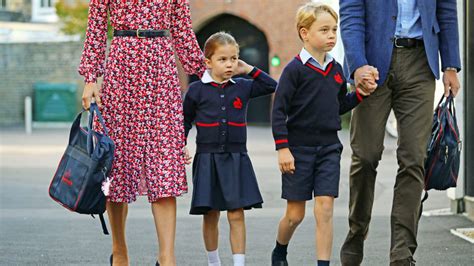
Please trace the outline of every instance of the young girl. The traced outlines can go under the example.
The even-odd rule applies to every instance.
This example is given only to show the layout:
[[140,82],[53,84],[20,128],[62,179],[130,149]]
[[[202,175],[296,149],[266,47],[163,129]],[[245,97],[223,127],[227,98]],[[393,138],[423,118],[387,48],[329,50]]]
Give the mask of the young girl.
[[272,128],[279,160],[279,166],[282,173],[282,198],[287,200],[286,212],[279,225],[275,248],[272,254],[272,265],[284,266],[288,264],[286,257],[288,244],[295,230],[304,217],[306,201],[315,199],[314,214],[316,220],[317,266],[329,265],[333,236],[332,218],[334,198],[338,196],[340,165],[340,159],[342,148],[337,132],[341,127],[339,115],[352,110],[363,98],[363,92],[359,89],[354,92],[348,93],[347,87],[342,68],[328,53],[336,43],[338,17],[334,10],[326,5],[309,3],[298,9],[297,20],[297,29],[304,46],[299,55],[287,64],[281,76],[275,97],[272,121]]
[[[213,35],[206,41],[204,49],[205,61],[208,69],[204,74],[201,80],[191,84],[184,100],[184,111],[185,133],[187,137],[194,120],[197,128],[197,149],[193,164],[193,194],[190,214],[203,214],[203,236],[208,256],[208,265],[213,266],[220,265],[220,259],[218,255],[218,224],[220,211],[227,210],[227,216],[230,226],[230,239],[234,265],[245,265],[245,234],[244,209],[261,208],[263,200],[259,191],[255,174],[246,150],[246,114],[248,102],[252,98],[274,93],[277,83],[264,72],[239,60],[239,47],[232,35],[222,32]],[[253,80],[239,78],[234,79],[230,77],[241,74],[248,74]],[[192,160],[186,148],[187,164]]]

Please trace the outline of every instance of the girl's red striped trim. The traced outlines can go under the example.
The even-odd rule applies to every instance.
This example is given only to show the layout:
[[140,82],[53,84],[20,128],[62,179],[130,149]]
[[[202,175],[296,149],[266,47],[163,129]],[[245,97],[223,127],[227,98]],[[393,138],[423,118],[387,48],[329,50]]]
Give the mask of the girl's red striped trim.
[[215,127],[219,126],[219,123],[215,122],[217,123],[205,123],[197,122],[196,125],[202,127]]
[[246,123],[240,123],[232,122],[228,122],[228,125],[232,126],[241,127],[245,127],[246,125]]
[[261,73],[261,70],[259,69],[258,68],[254,74],[253,74],[252,78],[254,78],[254,79],[258,77]]

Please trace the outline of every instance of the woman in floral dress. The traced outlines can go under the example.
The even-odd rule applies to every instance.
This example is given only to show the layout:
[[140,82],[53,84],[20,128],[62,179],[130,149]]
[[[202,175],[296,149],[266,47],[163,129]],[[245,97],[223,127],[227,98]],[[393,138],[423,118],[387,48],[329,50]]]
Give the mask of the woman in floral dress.
[[[178,56],[186,73],[202,75],[205,69],[203,56],[192,30],[188,0],[91,0],[89,6],[89,18],[84,48],[78,72],[84,76],[86,84],[83,93],[83,106],[87,109],[93,98],[100,106],[112,139],[116,145],[114,167],[110,175],[111,181],[107,205],[107,211],[112,231],[112,239],[113,243],[111,261],[115,265],[127,265],[129,261],[125,239],[125,225],[128,207],[128,203],[134,202],[139,195],[146,195],[151,204],[159,243],[158,259],[162,265],[175,265],[174,247],[176,216],[176,197],[188,191],[185,173],[184,136],[181,94],[174,53]],[[153,37],[131,36],[115,36],[112,41],[108,55],[106,60],[107,36],[107,20],[108,14],[114,30],[168,30],[170,36]],[[96,80],[103,75],[103,82],[100,92]]]

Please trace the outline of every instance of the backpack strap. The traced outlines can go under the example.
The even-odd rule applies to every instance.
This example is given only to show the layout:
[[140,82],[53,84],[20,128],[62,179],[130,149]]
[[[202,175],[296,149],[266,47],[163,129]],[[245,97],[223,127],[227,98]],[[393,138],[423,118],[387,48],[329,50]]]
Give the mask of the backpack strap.
[[427,200],[429,195],[428,196],[428,191],[425,190],[424,196],[423,197],[421,201],[419,215],[418,220],[422,219],[421,218],[421,217],[423,210],[423,203]]
[[428,191],[425,191],[424,195],[421,202],[422,204],[427,200],[429,195],[428,196]]
[[101,224],[103,231],[103,232],[105,235],[109,235],[109,232],[108,232],[105,220],[103,216],[103,214],[99,214],[99,216]]
[[[105,220],[103,214],[98,214],[100,219],[101,224],[103,232],[105,235],[109,235],[109,232],[108,232]],[[92,218],[96,219],[95,218],[94,214],[91,214]]]

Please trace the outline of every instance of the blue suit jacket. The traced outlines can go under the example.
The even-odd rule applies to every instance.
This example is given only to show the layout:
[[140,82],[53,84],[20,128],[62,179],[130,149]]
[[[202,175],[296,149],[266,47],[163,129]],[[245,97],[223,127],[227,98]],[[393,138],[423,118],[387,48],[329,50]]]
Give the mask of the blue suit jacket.
[[[374,66],[378,69],[380,76],[378,84],[383,84],[387,76],[390,65],[393,48],[393,39],[396,27],[396,18],[398,11],[397,0],[340,0],[341,35],[345,51],[344,73],[349,80],[356,69],[367,64]],[[441,57],[442,69],[449,67],[461,68],[459,50],[459,38],[456,0],[417,0],[418,6],[421,17],[424,44],[429,65],[435,77],[439,79],[439,54]]]

